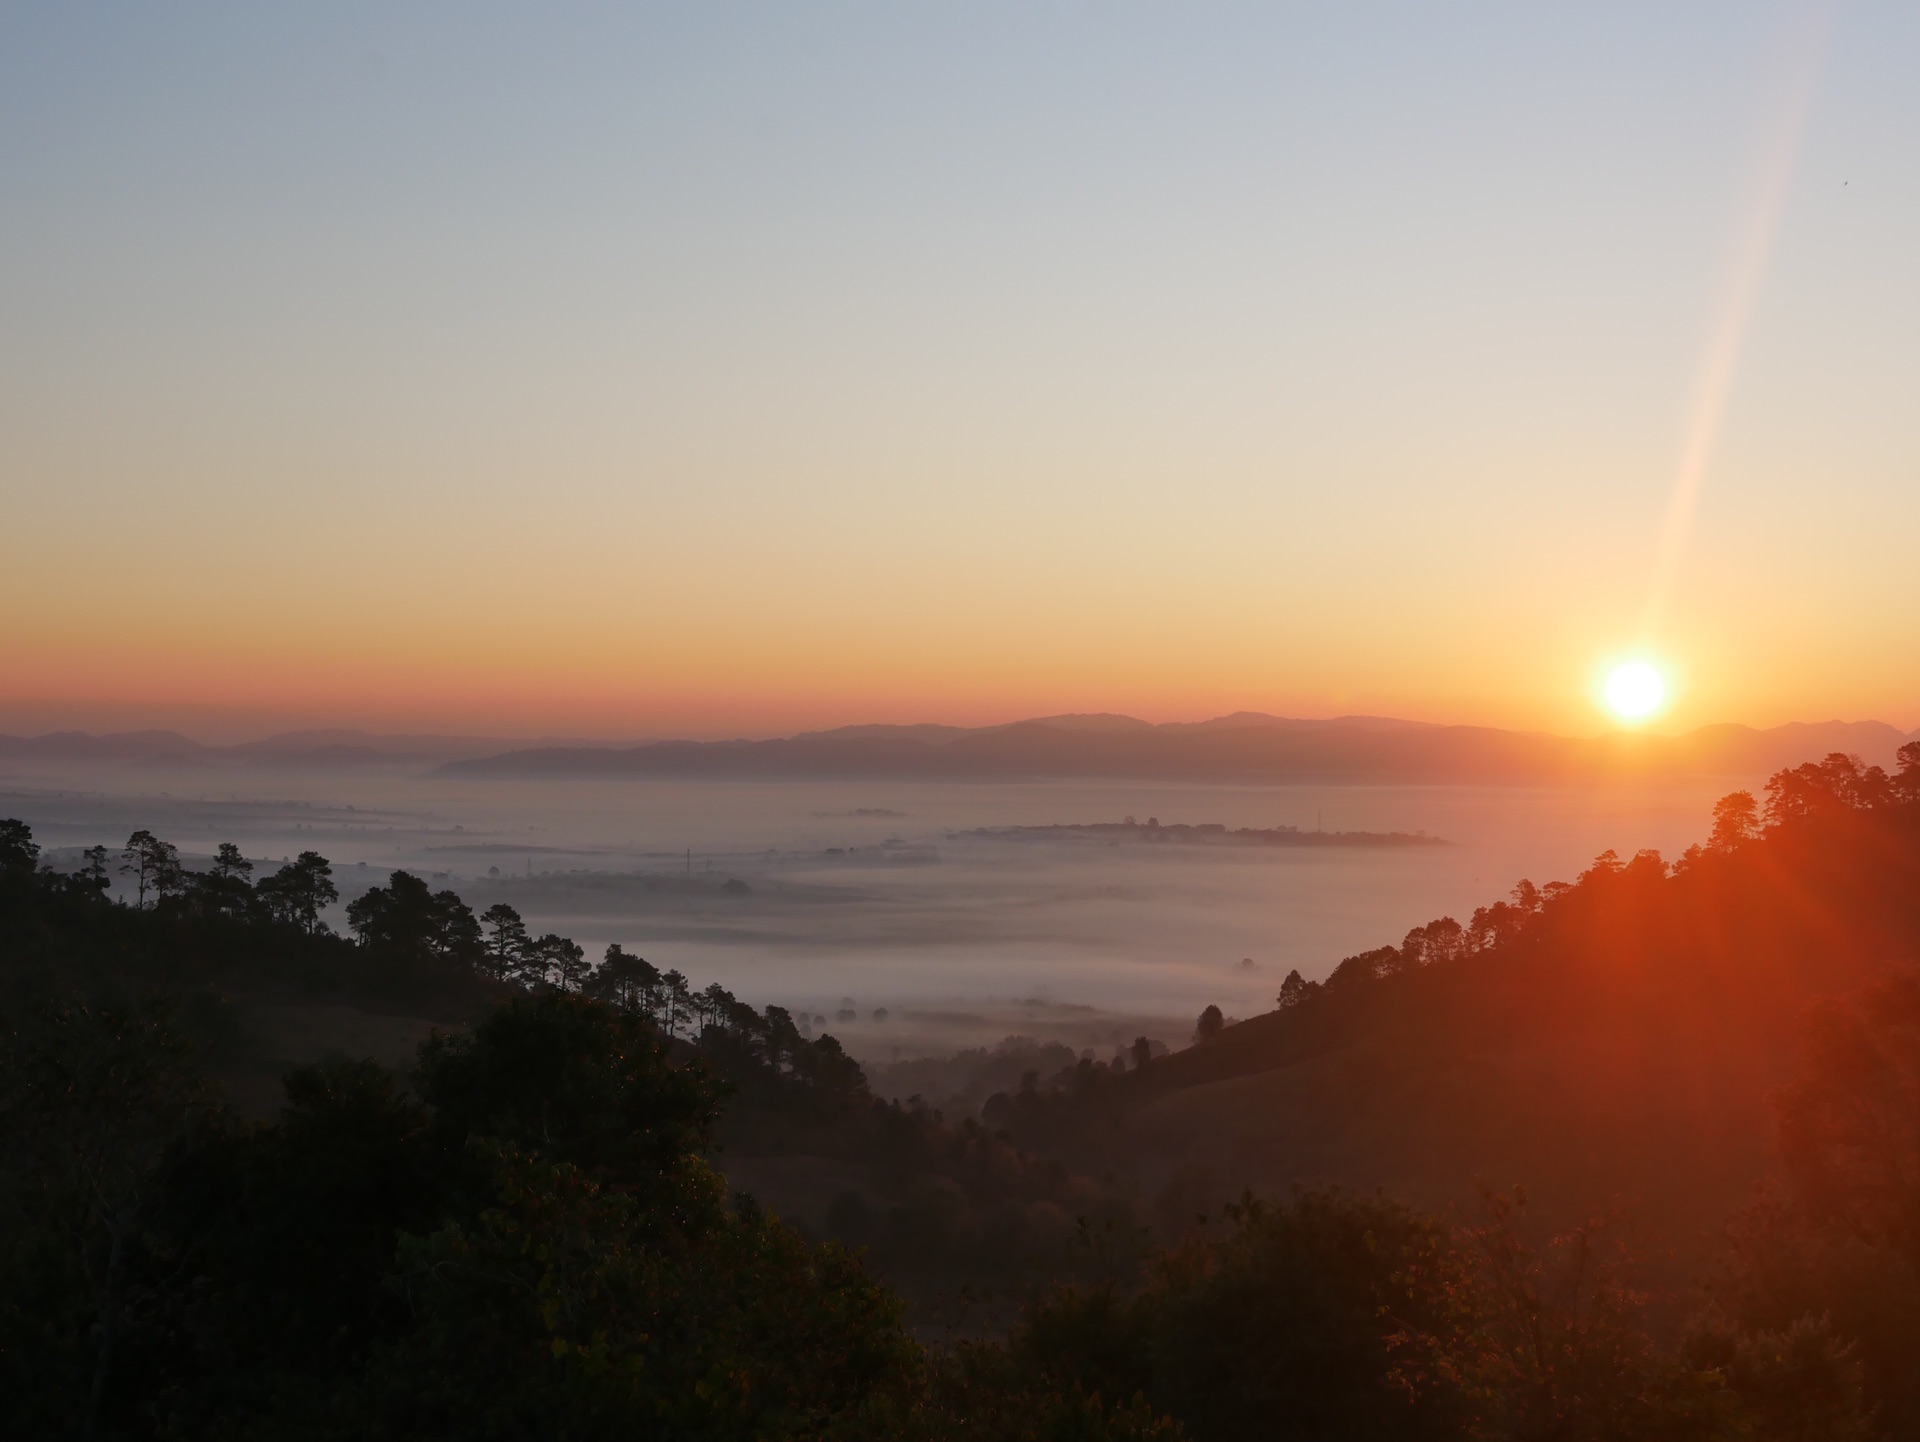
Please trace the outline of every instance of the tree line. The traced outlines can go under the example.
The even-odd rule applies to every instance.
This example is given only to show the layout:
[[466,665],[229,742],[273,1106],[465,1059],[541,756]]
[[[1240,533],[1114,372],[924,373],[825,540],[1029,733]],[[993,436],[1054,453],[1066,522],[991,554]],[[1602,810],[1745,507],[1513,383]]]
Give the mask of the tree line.
[[1617,876],[1644,882],[1713,867],[1766,836],[1836,815],[1885,813],[1920,805],[1920,741],[1900,746],[1894,775],[1844,752],[1776,772],[1766,784],[1764,804],[1744,789],[1722,797],[1714,806],[1709,840],[1688,847],[1676,862],[1666,863],[1656,850],[1643,850],[1624,862],[1613,850],[1603,852],[1575,882],[1553,882],[1538,887],[1523,878],[1507,899],[1475,910],[1465,926],[1448,915],[1410,930],[1398,946],[1385,946],[1344,958],[1323,981],[1306,981],[1295,968],[1284,980],[1275,1004],[1290,1010],[1322,993],[1345,994],[1370,982],[1459,961],[1513,945],[1537,929],[1544,915],[1588,884],[1601,885]]
[[[757,1010],[716,982],[698,990],[678,969],[661,969],[613,942],[596,965],[571,938],[551,932],[534,936],[515,907],[501,901],[477,914],[453,889],[432,890],[425,879],[397,869],[384,886],[373,886],[345,906],[347,924],[358,947],[382,959],[444,964],[467,969],[496,984],[519,990],[576,992],[647,1020],[668,1038],[698,1043],[735,1073],[742,1067],[761,1068],[775,1076],[849,1095],[864,1088],[864,1080],[835,1038],[808,1036],[790,1010],[773,1004]],[[128,880],[134,909],[173,915],[262,922],[316,938],[332,931],[323,913],[341,899],[329,859],[310,849],[255,883],[254,865],[234,843],[220,843],[208,867],[198,870],[183,863],[177,847],[143,829],[134,832],[119,853],[117,873]],[[87,847],[69,884],[105,899],[116,871],[108,847]],[[0,821],[0,846],[16,858],[38,858],[27,827],[16,821]]]

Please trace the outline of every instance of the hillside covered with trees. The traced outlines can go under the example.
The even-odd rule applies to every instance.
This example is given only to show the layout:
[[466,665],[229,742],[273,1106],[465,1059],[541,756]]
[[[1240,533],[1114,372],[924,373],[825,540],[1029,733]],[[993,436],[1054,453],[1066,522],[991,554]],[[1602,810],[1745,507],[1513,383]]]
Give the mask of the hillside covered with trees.
[[1708,839],[1671,863],[1648,851],[1627,859],[1605,854],[1572,883],[1521,884],[1465,921],[1442,917],[1390,945],[1344,959],[1321,984],[1288,977],[1272,1010],[1135,1072],[1087,1065],[988,1102],[987,1109],[1019,1142],[1092,1165],[1125,1165],[1147,1184],[1220,1195],[1308,1180],[1383,1186],[1437,1205],[1487,1182],[1525,1182],[1543,1207],[1570,1222],[1610,1195],[1628,1197],[1671,1245],[1690,1245],[1742,1200],[1765,1164],[1774,1124],[1768,1096],[1793,1077],[1807,1004],[1847,992],[1920,955],[1920,838],[1915,825],[1920,746],[1909,743],[1894,777],[1839,756],[1777,774],[1763,799],[1737,793],[1719,803]]
[[[333,871],[312,852],[259,879],[234,847],[197,869],[146,832],[66,873],[46,869],[24,824],[0,822],[0,1384],[25,1436],[130,1437],[1555,1438],[1920,1438],[1920,745],[1904,747],[1894,776],[1835,755],[1720,803],[1709,839],[1679,859],[1604,856],[1574,882],[1520,887],[1462,924],[1444,917],[1311,983],[1290,976],[1271,1014],[1224,1027],[1215,1012],[1187,1050],[1031,1073],[966,1116],[876,1101],[838,1043],[613,947],[597,964],[498,905],[481,914],[403,871],[348,903],[349,938],[327,930]],[[259,1057],[246,1018],[264,1001],[378,1006],[440,1021],[403,1068],[338,1057],[287,1073],[274,1107],[243,1105]],[[925,1284],[1017,1287],[1025,1302],[1010,1325],[941,1340],[914,1326],[902,1297]],[[122,865],[131,897],[107,895]]]

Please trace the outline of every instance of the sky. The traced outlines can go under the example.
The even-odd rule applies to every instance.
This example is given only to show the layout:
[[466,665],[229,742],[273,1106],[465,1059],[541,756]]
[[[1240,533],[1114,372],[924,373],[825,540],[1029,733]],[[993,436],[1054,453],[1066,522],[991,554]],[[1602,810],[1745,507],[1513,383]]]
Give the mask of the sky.
[[169,725],[215,741],[312,724],[533,735],[761,735],[859,721],[986,722],[1075,710],[1186,720],[1245,708],[1308,716],[1359,712],[1591,734],[1609,724],[1594,699],[1612,662],[1654,660],[1671,695],[1655,726],[1872,718],[1920,726],[1919,87],[1920,7],[1742,4],[902,4],[0,6],[0,730]]

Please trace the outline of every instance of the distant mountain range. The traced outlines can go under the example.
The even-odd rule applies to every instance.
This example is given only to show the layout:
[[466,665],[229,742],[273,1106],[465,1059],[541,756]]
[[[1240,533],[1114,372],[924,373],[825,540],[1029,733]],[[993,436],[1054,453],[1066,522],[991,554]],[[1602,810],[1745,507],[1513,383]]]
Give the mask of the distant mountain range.
[[1621,778],[1754,777],[1838,750],[1889,766],[1899,745],[1920,737],[1879,722],[1795,723],[1763,730],[1732,724],[1706,727],[1677,736],[1619,733],[1589,739],[1358,715],[1306,721],[1244,711],[1202,722],[1154,724],[1117,714],[1065,715],[976,728],[935,725],[858,725],[770,740],[658,741],[635,745],[562,739],[530,743],[503,738],[380,734],[341,729],[291,732],[233,746],[206,746],[169,730],[114,733],[57,732],[33,737],[0,736],[0,761],[148,766],[426,767],[443,776],[505,778],[890,778],[994,780],[1082,777],[1182,780],[1365,782],[1579,782]]
[[[174,731],[153,730],[100,734],[68,730],[29,737],[0,735],[0,762],[23,760],[195,765],[251,764],[275,766],[333,766],[437,763],[492,755],[530,743],[522,739],[436,735],[383,735],[348,729],[323,729],[283,733],[256,741],[226,746],[204,745]],[[592,743],[556,738],[548,744],[581,747]]]
[[1240,712],[1205,722],[1154,724],[1116,715],[1059,716],[993,727],[859,726],[762,741],[665,741],[627,748],[550,746],[526,748],[443,764],[441,774],[468,777],[903,778],[986,780],[1059,777],[1344,782],[1580,782],[1630,775],[1752,777],[1841,750],[1886,766],[1909,735],[1881,722],[1796,724],[1762,730],[1736,725],[1710,726],[1677,737],[1625,734],[1579,738],[1358,716],[1308,721]]

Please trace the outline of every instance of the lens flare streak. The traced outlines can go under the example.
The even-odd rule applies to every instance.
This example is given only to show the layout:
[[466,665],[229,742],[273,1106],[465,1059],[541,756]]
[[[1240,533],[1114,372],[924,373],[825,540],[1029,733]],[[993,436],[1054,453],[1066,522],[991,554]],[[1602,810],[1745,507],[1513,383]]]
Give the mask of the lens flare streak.
[[1809,13],[1793,35],[1794,70],[1764,147],[1696,382],[1684,439],[1666,513],[1658,534],[1641,634],[1653,636],[1662,623],[1720,434],[1731,389],[1791,184],[1825,55],[1829,6]]

